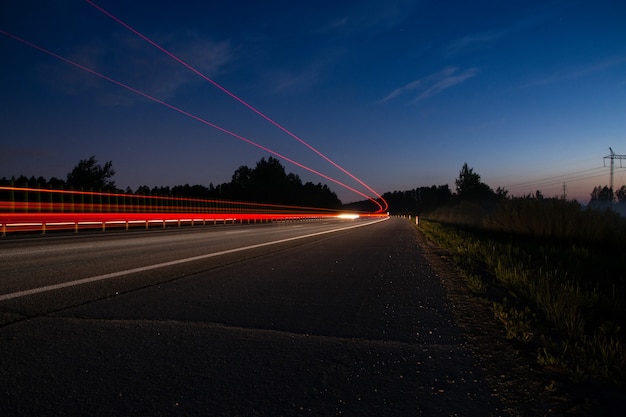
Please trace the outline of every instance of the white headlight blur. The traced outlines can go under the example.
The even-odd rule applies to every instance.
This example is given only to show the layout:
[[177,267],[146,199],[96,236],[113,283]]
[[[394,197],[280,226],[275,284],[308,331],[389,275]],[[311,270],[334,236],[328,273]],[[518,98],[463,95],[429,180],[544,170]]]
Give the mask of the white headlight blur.
[[358,219],[360,215],[356,214],[348,213],[343,213],[338,215],[337,214],[337,218],[342,219]]

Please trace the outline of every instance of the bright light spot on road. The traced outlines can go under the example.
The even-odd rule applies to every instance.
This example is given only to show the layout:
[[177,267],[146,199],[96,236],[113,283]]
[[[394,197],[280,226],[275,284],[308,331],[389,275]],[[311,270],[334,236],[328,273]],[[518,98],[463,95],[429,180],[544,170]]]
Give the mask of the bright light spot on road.
[[336,216],[340,219],[355,219],[359,218],[359,215],[357,214],[343,213]]

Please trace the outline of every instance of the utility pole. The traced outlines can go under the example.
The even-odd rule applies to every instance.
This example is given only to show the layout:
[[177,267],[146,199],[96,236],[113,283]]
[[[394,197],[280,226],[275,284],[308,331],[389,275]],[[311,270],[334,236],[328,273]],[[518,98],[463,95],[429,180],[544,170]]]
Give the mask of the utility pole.
[[611,147],[609,147],[610,153],[610,155],[604,157],[605,165],[603,166],[606,166],[606,159],[610,159],[610,189],[612,194],[613,194],[614,186],[614,160],[616,159],[620,160],[620,168],[622,168],[622,164],[621,160],[622,160],[626,159],[626,155],[618,155],[613,151]]

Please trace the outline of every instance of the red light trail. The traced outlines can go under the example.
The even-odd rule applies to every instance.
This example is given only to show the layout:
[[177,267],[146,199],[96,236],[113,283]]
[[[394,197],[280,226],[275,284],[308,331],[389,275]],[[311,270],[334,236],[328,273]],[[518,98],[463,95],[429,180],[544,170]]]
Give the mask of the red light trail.
[[141,226],[160,226],[164,228],[170,225],[218,224],[253,222],[267,222],[312,219],[333,219],[382,216],[379,214],[358,214],[342,213],[336,210],[312,207],[193,198],[151,196],[102,192],[26,188],[7,186],[0,186],[0,237],[13,232],[36,231],[44,233],[51,230],[88,229],[127,228]]
[[[381,200],[385,206],[384,208],[378,203],[380,213],[388,209],[388,205],[384,198],[364,182],[348,171],[333,161],[321,152],[277,122],[254,107],[224,87],[202,73],[194,67],[175,55],[140,32],[90,0],[84,0],[89,4],[130,31],[158,49],[208,82],[264,119],[285,133],[305,146],[348,176],[356,181],[375,195],[377,199]],[[371,197],[366,196],[369,200],[374,201]]]
[[[17,212],[52,211],[93,212],[126,212],[155,211],[182,213],[215,212],[216,208],[231,210],[238,213],[248,212],[253,213],[281,213],[288,212],[317,213],[321,212],[336,213],[338,210],[332,209],[291,205],[195,198],[102,192],[48,189],[7,186],[0,186],[0,192],[4,191],[14,194],[9,198],[0,200],[0,212],[5,211]],[[85,198],[98,199],[98,203],[84,203]],[[67,197],[71,199],[72,203],[64,202]],[[63,202],[53,202],[54,198]],[[41,196],[46,195],[49,201],[44,201],[46,197]],[[119,199],[126,202],[118,203]],[[18,193],[17,199],[14,193]]]

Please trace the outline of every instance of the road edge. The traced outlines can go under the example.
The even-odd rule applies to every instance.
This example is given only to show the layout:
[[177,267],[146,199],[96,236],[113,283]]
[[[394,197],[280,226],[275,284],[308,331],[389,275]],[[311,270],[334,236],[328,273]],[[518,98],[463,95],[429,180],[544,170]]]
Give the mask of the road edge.
[[[496,320],[488,300],[473,293],[469,289],[446,251],[424,235],[417,226],[414,226],[420,252],[437,274],[445,289],[452,308],[456,323],[462,330],[470,348],[474,353],[479,366],[484,370],[488,384],[493,391],[493,395],[501,400],[506,411],[512,416],[562,415],[571,416],[588,415],[588,410],[583,410],[582,398],[577,399],[569,389],[572,384],[562,375],[555,375],[543,369],[536,361],[536,353],[523,346],[516,346],[514,342],[506,340],[504,328]],[[552,391],[548,387],[553,386],[556,381],[563,388]]]

